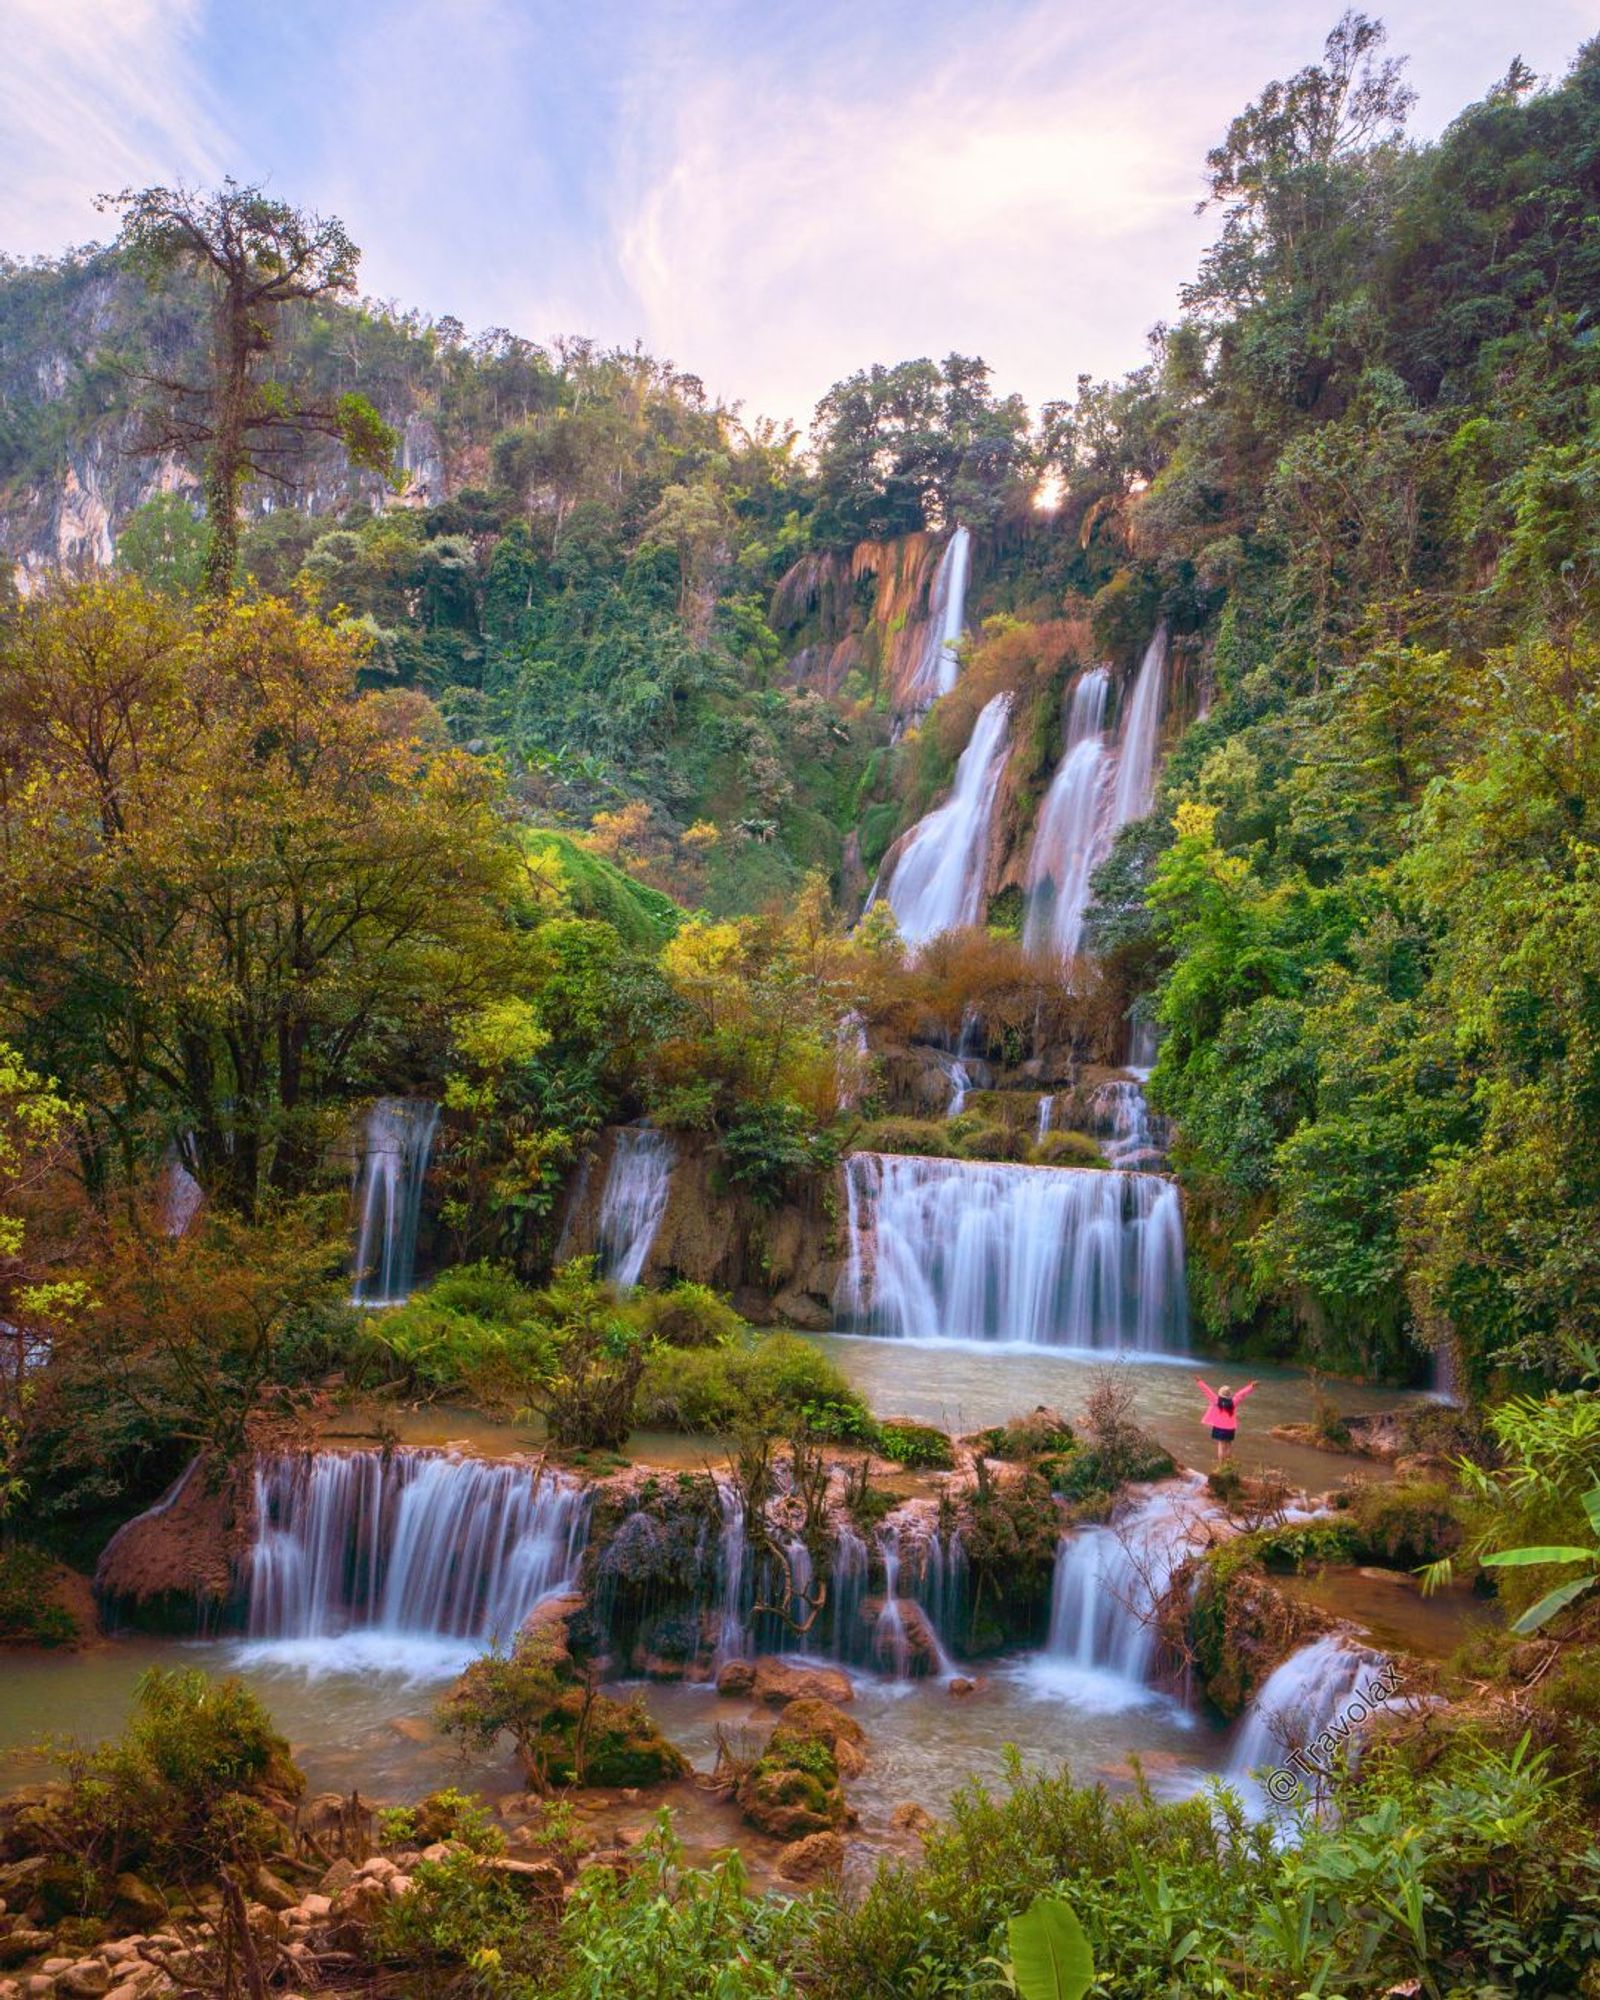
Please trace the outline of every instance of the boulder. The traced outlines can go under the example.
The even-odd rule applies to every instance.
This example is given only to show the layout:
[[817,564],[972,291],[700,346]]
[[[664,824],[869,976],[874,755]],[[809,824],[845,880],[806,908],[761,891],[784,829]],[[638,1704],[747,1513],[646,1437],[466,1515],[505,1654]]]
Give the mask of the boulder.
[[830,1702],[814,1698],[802,1698],[790,1702],[779,1714],[778,1722],[768,1746],[769,1756],[788,1741],[813,1741],[823,1743],[831,1752],[840,1777],[847,1778],[858,1776],[867,1767],[866,1734],[861,1725]]
[[932,1829],[936,1823],[932,1814],[917,1802],[907,1801],[893,1807],[889,1817],[890,1829],[896,1832],[920,1835]]
[[167,1913],[166,1901],[152,1886],[131,1871],[116,1875],[113,1885],[113,1911],[118,1918],[148,1927],[158,1925],[165,1920]]
[[98,1958],[87,1958],[71,1964],[56,1975],[56,1990],[58,1994],[68,1996],[68,2000],[98,2000],[109,1991],[112,1981],[110,1968]]
[[214,1484],[205,1456],[197,1457],[156,1505],[123,1525],[103,1550],[95,1575],[95,1589],[119,1619],[193,1633],[197,1617],[215,1619],[233,1595],[236,1562],[253,1540],[253,1484],[246,1459]]
[[753,1661],[730,1661],[717,1676],[717,1693],[727,1696],[750,1696],[764,1705],[781,1708],[796,1700],[816,1700],[834,1705],[854,1701],[854,1689],[847,1675],[836,1669],[804,1666],[768,1655]]
[[274,1913],[286,1911],[294,1908],[299,1899],[295,1891],[265,1867],[259,1867],[256,1871],[252,1887],[255,1900]]
[[809,1883],[823,1878],[836,1877],[842,1872],[845,1858],[845,1842],[837,1832],[818,1832],[790,1844],[778,1861],[776,1871],[783,1880],[798,1883]]
[[355,1865],[343,1856],[333,1862],[323,1875],[318,1886],[323,1895],[334,1898],[355,1881],[357,1873]]
[[484,1871],[506,1882],[520,1893],[536,1898],[561,1899],[565,1889],[565,1878],[559,1866],[549,1859],[524,1860],[505,1856],[490,1856],[480,1863]]
[[941,1673],[944,1662],[937,1636],[924,1608],[913,1600],[897,1597],[898,1629],[886,1633],[878,1629],[887,1602],[881,1597],[864,1599],[858,1613],[879,1664],[903,1678],[927,1678]]
[[0,1967],[17,1966],[47,1951],[52,1941],[52,1933],[23,1925],[0,1937]]

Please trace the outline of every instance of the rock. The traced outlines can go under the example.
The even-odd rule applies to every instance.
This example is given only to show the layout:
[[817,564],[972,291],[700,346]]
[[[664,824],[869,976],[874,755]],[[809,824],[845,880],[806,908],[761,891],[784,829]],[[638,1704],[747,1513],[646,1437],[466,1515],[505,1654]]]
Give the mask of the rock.
[[293,1909],[299,1900],[296,1892],[265,1867],[259,1867],[256,1872],[253,1885],[254,1898],[270,1912],[281,1912]]
[[822,1300],[813,1295],[792,1289],[778,1292],[772,1300],[773,1309],[779,1318],[788,1324],[809,1331],[827,1331],[835,1324],[835,1315]]
[[972,1693],[978,1685],[974,1679],[963,1676],[953,1676],[947,1684],[947,1691],[954,1696],[964,1696]]
[[[396,1864],[386,1856],[376,1854],[361,1864],[356,1871],[357,1879],[370,1878],[385,1880],[396,1872]],[[440,1842],[446,1852],[451,1851],[451,1844],[447,1842]]]
[[327,1918],[331,1909],[331,1898],[325,1894],[313,1893],[303,1897],[297,1907],[297,1912],[314,1924]]
[[56,1975],[56,1989],[58,1994],[70,1996],[70,2000],[98,2000],[109,1991],[112,1982],[110,1968],[97,1958],[88,1958],[73,1963]]
[[0,1967],[16,1966],[47,1951],[52,1941],[52,1933],[27,1927],[20,1927],[0,1938]]
[[347,1858],[341,1857],[333,1862],[320,1880],[319,1888],[324,1895],[334,1899],[355,1880],[357,1872],[354,1865]]
[[485,1871],[508,1883],[522,1893],[536,1897],[560,1898],[564,1893],[565,1879],[559,1866],[549,1859],[529,1860],[515,1859],[508,1856],[491,1856],[484,1859],[481,1865]]
[[23,1990],[30,2000],[47,2000],[55,1993],[55,1982],[53,1977],[41,1974],[35,1974],[27,1977],[22,1983]]
[[726,1662],[717,1674],[715,1688],[718,1695],[728,1698],[739,1698],[748,1696],[753,1692],[757,1667],[753,1660],[736,1659]]
[[889,1825],[893,1831],[920,1835],[932,1829],[936,1823],[932,1814],[916,1802],[906,1801],[894,1807],[889,1815]]
[[397,1871],[385,1880],[385,1891],[390,1901],[398,1901],[413,1891],[413,1881],[411,1877]]
[[302,1805],[300,1812],[300,1824],[314,1836],[337,1829],[343,1821],[346,1805],[345,1797],[336,1791],[317,1795]]
[[422,1850],[421,1861],[436,1864],[449,1860],[454,1853],[458,1851],[458,1843],[447,1840],[436,1840]]
[[[889,1642],[877,1630],[886,1606],[884,1598],[874,1597],[862,1601],[858,1615],[872,1645],[875,1659],[882,1653],[881,1664],[886,1668],[892,1667],[898,1677],[924,1678],[936,1675],[942,1670],[943,1660],[936,1633],[924,1609],[913,1600],[897,1597],[894,1602],[898,1615],[898,1631]],[[893,1658],[887,1657],[892,1645]]]
[[234,1557],[252,1535],[253,1489],[246,1460],[214,1486],[208,1477],[206,1459],[197,1457],[158,1504],[119,1528],[100,1556],[94,1588],[115,1605],[122,1617],[160,1626],[179,1625],[193,1632],[197,1608],[215,1614],[225,1606],[234,1588]]
[[825,1744],[832,1753],[840,1776],[846,1778],[858,1776],[867,1767],[866,1735],[861,1725],[830,1702],[811,1697],[790,1701],[780,1713],[777,1725],[767,1748],[767,1755],[775,1755],[786,1741],[817,1741]]
[[783,1708],[792,1701],[811,1699],[834,1704],[853,1702],[855,1692],[847,1675],[834,1668],[805,1667],[767,1655],[754,1661],[733,1661],[726,1664],[717,1677],[716,1687],[719,1696],[750,1696],[768,1706]]
[[811,1882],[823,1877],[837,1876],[842,1870],[845,1857],[845,1844],[841,1836],[834,1832],[821,1832],[803,1838],[791,1844],[779,1859],[776,1871],[781,1878],[793,1882]]
[[425,1717],[399,1717],[391,1719],[387,1726],[390,1734],[403,1741],[420,1744],[431,1740],[435,1731]]

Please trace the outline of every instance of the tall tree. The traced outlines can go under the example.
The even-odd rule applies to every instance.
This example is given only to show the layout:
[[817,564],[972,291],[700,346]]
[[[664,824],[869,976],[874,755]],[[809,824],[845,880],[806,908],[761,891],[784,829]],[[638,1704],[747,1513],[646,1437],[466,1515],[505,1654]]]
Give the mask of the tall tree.
[[365,398],[350,392],[329,403],[306,399],[270,371],[277,319],[286,306],[351,295],[361,255],[339,220],[305,213],[229,178],[214,194],[159,186],[102,197],[101,205],[122,215],[118,244],[153,280],[178,268],[198,274],[212,290],[214,309],[209,372],[200,382],[162,375],[145,378],[154,395],[154,421],[145,445],[152,451],[179,451],[202,469],[210,525],[204,577],[207,595],[224,596],[232,587],[237,563],[239,506],[245,486],[256,477],[290,484],[285,464],[315,435],[337,439],[355,464],[387,473],[393,463],[396,435]]

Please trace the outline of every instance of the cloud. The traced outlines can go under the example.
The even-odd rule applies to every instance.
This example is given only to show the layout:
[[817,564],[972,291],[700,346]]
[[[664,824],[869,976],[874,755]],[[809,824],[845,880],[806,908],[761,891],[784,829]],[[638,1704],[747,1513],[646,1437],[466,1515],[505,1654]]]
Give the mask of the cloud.
[[0,70],[0,147],[10,166],[0,190],[0,241],[12,253],[51,253],[107,232],[92,204],[94,194],[158,180],[213,181],[223,172],[222,131],[193,49],[203,13],[202,0],[3,0],[7,35]]

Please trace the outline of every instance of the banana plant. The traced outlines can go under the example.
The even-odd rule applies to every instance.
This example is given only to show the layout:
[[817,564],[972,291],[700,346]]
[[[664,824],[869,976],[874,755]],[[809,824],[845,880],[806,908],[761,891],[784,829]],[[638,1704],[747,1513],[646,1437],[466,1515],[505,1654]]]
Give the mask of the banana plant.
[[1596,1541],[1591,1546],[1559,1545],[1532,1545],[1498,1551],[1480,1557],[1483,1567],[1514,1568],[1553,1565],[1584,1564],[1584,1573],[1557,1586],[1524,1612],[1511,1629],[1520,1636],[1538,1630],[1553,1616],[1600,1584],[1600,1480],[1581,1500]]
[[1001,1967],[1002,1976],[1019,2000],[1082,2000],[1095,1980],[1092,1952],[1086,1936],[1073,1910],[1063,1899],[1040,1894],[1026,1911],[1008,1921],[1011,1962]]

